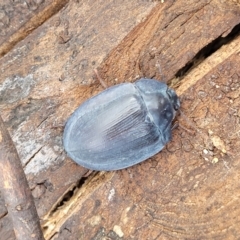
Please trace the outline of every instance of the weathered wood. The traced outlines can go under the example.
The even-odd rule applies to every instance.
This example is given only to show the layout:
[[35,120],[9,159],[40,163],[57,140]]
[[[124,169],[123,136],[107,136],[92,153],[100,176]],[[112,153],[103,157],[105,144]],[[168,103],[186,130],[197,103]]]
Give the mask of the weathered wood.
[[15,234],[17,239],[19,240],[23,239],[30,240],[30,239],[43,240],[43,234],[41,230],[40,222],[38,217],[37,212],[31,192],[19,158],[16,149],[8,132],[5,127],[0,115],[0,181],[1,191],[4,197],[5,203],[8,209],[8,213],[11,217]]
[[[59,232],[56,238],[71,238],[72,234],[80,239],[103,239],[107,237],[114,239],[127,238],[142,239],[236,239],[240,234],[239,229],[240,211],[238,207],[238,201],[240,194],[238,184],[240,175],[239,152],[240,145],[239,136],[240,127],[236,124],[239,120],[240,94],[239,88],[240,36],[230,44],[211,56],[186,76],[186,81],[177,90],[179,95],[183,98],[182,109],[199,130],[194,137],[181,129],[174,130],[172,142],[160,153],[151,159],[131,168],[115,172],[101,173],[94,176],[80,188],[75,189],[75,193],[70,201],[46,216],[46,226],[51,226],[55,224],[57,219],[61,219],[55,227]],[[63,214],[68,219],[63,225]],[[183,120],[179,118],[186,125]]]
[[[92,81],[93,70],[113,47],[117,45],[127,33],[143,19],[156,4],[155,2],[113,1],[91,1],[72,1],[61,11],[35,30],[0,60],[1,71],[0,82],[0,106],[1,112],[18,151],[33,193],[39,215],[44,216],[52,209],[58,209],[67,199],[68,192],[80,183],[87,170],[73,163],[64,153],[62,147],[62,130],[67,117],[80,103],[94,93],[102,89],[96,85],[90,85]],[[4,215],[5,220],[8,215]]]
[[[102,63],[102,77],[113,84],[116,80],[120,82],[125,81],[130,81],[134,80],[140,76],[149,77],[154,77],[161,80],[164,75],[167,80],[174,78],[176,73],[187,64],[192,62],[197,53],[211,42],[219,37],[227,36],[234,26],[240,22],[239,18],[238,5],[231,1],[225,1],[221,4],[217,1],[190,1],[186,4],[182,1],[177,1],[173,3],[169,1],[162,5],[159,5],[151,12],[146,20],[138,25],[134,30],[130,32],[117,48],[114,48],[111,53]],[[159,64],[161,68],[161,73],[156,65]]]
[[34,30],[62,8],[70,0],[56,0],[52,1],[48,0],[28,1],[12,1],[8,0],[1,3],[0,10],[0,56],[2,56],[12,49],[18,42],[22,40]]
[[[46,239],[121,239],[235,239],[240,235],[238,199],[240,194],[238,186],[239,172],[239,129],[239,58],[240,36],[228,40],[228,44],[209,56],[196,59],[195,56],[210,43],[228,35],[240,20],[240,10],[239,1],[187,1],[168,1],[162,2],[135,1],[104,1],[97,3],[91,0],[82,2],[72,1],[64,9],[35,30],[0,60],[1,67],[0,86],[1,101],[0,108],[9,130],[15,142],[32,190]],[[92,173],[86,177],[87,170],[73,163],[64,153],[61,140],[64,122],[77,106],[89,97],[102,90],[98,82],[92,80],[93,70],[97,67],[101,76],[109,85],[127,81],[133,81],[140,76],[160,78],[164,75],[166,79],[176,89],[182,100],[182,110],[198,129],[194,136],[180,128],[173,131],[173,139],[162,152],[141,164],[121,171]],[[180,80],[176,76],[183,67],[192,63],[192,69]],[[192,128],[180,115],[178,119],[183,127]],[[162,75],[155,65],[160,64]]]

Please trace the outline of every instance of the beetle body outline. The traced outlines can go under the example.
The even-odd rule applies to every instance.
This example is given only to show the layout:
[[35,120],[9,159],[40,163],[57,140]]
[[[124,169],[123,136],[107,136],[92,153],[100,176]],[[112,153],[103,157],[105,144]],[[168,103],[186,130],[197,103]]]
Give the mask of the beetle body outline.
[[165,83],[152,79],[146,79],[142,78],[134,83],[124,83],[113,86],[94,96],[86,101],[78,107],[68,120],[64,130],[63,139],[63,144],[68,155],[77,163],[89,169],[110,171],[126,168],[141,162],[151,157],[162,150],[165,145],[171,140],[171,124],[180,105],[179,99],[174,90],[170,89]]

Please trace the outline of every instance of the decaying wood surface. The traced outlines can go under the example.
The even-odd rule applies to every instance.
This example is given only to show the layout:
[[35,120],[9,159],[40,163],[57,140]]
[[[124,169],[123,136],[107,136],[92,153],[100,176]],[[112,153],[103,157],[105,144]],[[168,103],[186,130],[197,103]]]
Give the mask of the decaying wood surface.
[[[240,114],[240,33],[240,1],[236,0],[172,1],[97,1],[69,1],[61,10],[53,8],[48,1],[39,1],[40,6],[36,10],[39,17],[27,35],[17,33],[27,25],[16,25],[1,43],[11,42],[1,54],[5,54],[0,60],[1,73],[0,78],[0,106],[1,114],[15,143],[31,189],[46,239],[237,239],[240,235],[239,183],[240,173],[240,128],[239,124]],[[191,123],[179,116],[177,120],[190,132],[180,128],[173,130],[173,139],[160,153],[144,162],[127,169],[111,172],[91,172],[75,164],[66,155],[62,146],[63,127],[70,114],[85,100],[101,91],[101,87],[93,76],[93,68],[98,68],[100,74],[110,86],[125,81],[133,81],[140,77],[164,78],[177,92],[181,99],[181,108]],[[5,239],[14,239],[12,227],[2,197],[0,203],[0,235]],[[54,13],[43,19],[44,13],[49,5]],[[23,20],[28,24],[34,16],[34,11]],[[1,10],[8,15],[7,6]],[[15,41],[10,41],[13,34]]]

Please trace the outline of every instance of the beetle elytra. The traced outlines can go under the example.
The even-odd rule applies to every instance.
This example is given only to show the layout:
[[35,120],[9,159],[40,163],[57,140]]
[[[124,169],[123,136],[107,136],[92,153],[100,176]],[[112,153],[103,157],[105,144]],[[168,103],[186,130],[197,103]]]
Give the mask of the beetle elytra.
[[99,94],[89,99],[79,106],[67,121],[64,131],[63,140],[65,149],[69,156],[78,164],[93,170],[104,170],[108,171],[126,168],[145,160],[159,152],[171,140],[171,126],[176,113],[180,106],[180,101],[174,90],[170,89],[165,83],[155,80],[142,78],[134,83],[124,83],[116,85],[105,90]]

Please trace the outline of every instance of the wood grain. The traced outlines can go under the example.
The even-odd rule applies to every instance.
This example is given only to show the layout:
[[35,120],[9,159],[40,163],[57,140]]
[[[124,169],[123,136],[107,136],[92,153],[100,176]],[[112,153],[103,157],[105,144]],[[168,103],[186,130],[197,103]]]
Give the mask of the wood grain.
[[[240,39],[239,35],[240,7],[239,1],[187,1],[147,1],[102,1],[98,1],[71,1],[60,11],[34,30],[5,55],[0,61],[1,70],[0,83],[0,106],[1,112],[15,143],[34,197],[46,239],[225,239],[236,239],[240,235],[239,220],[239,150],[239,87]],[[177,120],[190,132],[180,128],[173,130],[173,138],[163,151],[145,162],[124,170],[112,172],[91,172],[75,164],[66,156],[62,147],[62,135],[64,123],[73,111],[85,100],[101,91],[101,86],[93,76],[93,68],[98,68],[100,75],[109,85],[127,81],[133,81],[141,76],[152,77],[165,80],[175,88],[181,99],[181,108],[190,123],[180,115]],[[2,222],[7,217],[3,212]]]

